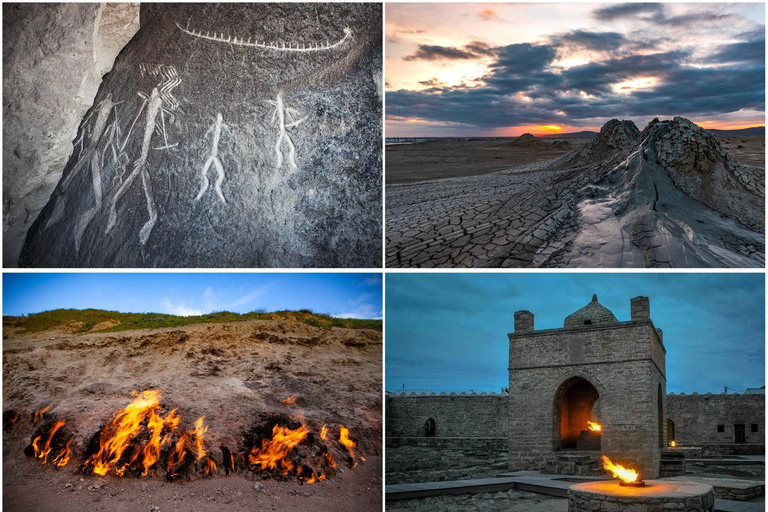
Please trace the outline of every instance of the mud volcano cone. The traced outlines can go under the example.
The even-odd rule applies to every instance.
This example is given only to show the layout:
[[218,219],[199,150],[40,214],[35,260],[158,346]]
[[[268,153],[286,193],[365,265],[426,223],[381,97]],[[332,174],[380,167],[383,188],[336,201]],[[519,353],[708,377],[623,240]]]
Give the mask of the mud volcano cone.
[[577,205],[580,224],[572,243],[577,262],[592,260],[597,252],[611,266],[755,266],[764,261],[764,169],[741,165],[731,158],[713,135],[687,120],[679,117],[671,121],[653,121],[641,134],[631,122],[613,120],[606,124],[598,135],[586,145],[563,158],[569,165],[581,165],[582,172],[591,177],[580,191],[581,197]]
[[21,266],[170,267],[262,267],[277,266],[380,267],[381,219],[381,6],[370,4],[159,4],[141,6],[141,28],[117,58],[112,71],[105,77],[92,108],[81,123],[70,160],[51,198],[28,233],[20,261]]

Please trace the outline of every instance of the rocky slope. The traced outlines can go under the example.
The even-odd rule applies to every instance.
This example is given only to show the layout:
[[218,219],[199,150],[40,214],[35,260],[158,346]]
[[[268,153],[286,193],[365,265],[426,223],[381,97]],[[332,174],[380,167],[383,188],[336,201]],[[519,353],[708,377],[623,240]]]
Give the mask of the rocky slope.
[[28,232],[20,260],[22,266],[69,267],[374,267],[380,265],[382,160],[381,153],[381,6],[372,4],[187,4],[171,5],[146,4],[141,6],[141,28],[121,53],[80,126],[73,153],[50,200]]
[[118,53],[136,32],[139,25],[139,4],[123,3],[16,4],[4,3],[3,11],[3,267],[16,267],[27,231],[49,199],[73,151],[72,143],[77,137],[78,127],[86,112],[92,105],[103,76],[110,70]]
[[415,186],[387,187],[387,266],[509,267],[532,266],[583,267],[764,267],[764,168],[742,165],[731,158],[715,137],[684,118],[667,121],[654,120],[642,133],[632,122],[612,120],[587,144],[552,161],[524,166],[483,176],[439,181]]

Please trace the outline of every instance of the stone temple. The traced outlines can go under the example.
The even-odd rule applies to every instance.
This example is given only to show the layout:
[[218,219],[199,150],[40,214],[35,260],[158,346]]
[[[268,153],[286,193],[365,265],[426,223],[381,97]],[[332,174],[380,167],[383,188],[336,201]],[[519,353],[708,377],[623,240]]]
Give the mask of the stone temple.
[[[655,328],[650,318],[648,297],[637,297],[631,300],[631,320],[622,323],[594,297],[589,304],[567,317],[561,329],[534,330],[534,314],[527,311],[515,312],[515,331],[508,335],[510,342],[510,407],[509,448],[511,469],[522,469],[551,461],[561,451],[599,451],[615,460],[621,460],[641,469],[644,477],[653,478],[658,476],[661,449],[665,448],[665,405],[666,389],[665,350],[661,331]],[[600,424],[602,433],[589,435],[588,420]]]
[[[509,469],[529,469],[562,474],[602,474],[598,456],[607,455],[613,461],[639,469],[644,480],[679,474],[681,457],[765,454],[765,387],[738,394],[667,394],[664,336],[652,321],[648,297],[632,297],[630,320],[621,322],[593,296],[590,303],[565,318],[563,328],[536,330],[533,313],[519,310],[514,316],[514,332],[509,334],[509,393],[449,393],[409,392],[389,393],[386,400],[386,440],[389,447],[408,445],[456,449],[509,451]],[[588,421],[601,425],[600,432],[590,430]],[[667,448],[673,440],[679,449]]]

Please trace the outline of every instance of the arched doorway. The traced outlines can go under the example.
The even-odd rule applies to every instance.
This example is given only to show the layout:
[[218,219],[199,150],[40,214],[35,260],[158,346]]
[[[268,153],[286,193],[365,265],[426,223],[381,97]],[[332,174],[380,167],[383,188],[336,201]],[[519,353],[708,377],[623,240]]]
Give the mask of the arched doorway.
[[666,422],[667,426],[667,441],[668,445],[671,441],[676,441],[675,432],[675,426],[674,421],[668,418],[667,418]]
[[576,449],[581,432],[588,430],[588,421],[593,420],[593,408],[599,397],[599,393],[596,387],[587,380],[581,377],[572,377],[561,384],[555,394],[554,405],[554,450]]
[[434,419],[430,418],[426,420],[425,425],[425,436],[428,437],[434,437],[436,432],[436,424]]
[[661,385],[659,383],[658,388],[657,400],[658,428],[658,446],[662,449],[666,447],[664,436],[664,422],[663,401],[663,397]]

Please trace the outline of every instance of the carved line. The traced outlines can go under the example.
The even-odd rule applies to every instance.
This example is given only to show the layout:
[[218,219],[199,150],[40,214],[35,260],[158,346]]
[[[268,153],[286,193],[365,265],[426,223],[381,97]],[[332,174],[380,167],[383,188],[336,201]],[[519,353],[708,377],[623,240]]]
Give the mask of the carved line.
[[334,49],[345,43],[352,35],[352,30],[347,27],[344,28],[344,36],[338,41],[332,44],[326,41],[325,46],[318,43],[308,45],[305,43],[286,46],[284,42],[279,42],[280,46],[274,42],[270,43],[254,41],[249,37],[247,41],[241,38],[233,37],[229,36],[225,37],[224,33],[211,35],[209,32],[203,33],[181,27],[177,21],[176,25],[180,30],[188,35],[217,42],[284,52],[306,52],[325,51]]

